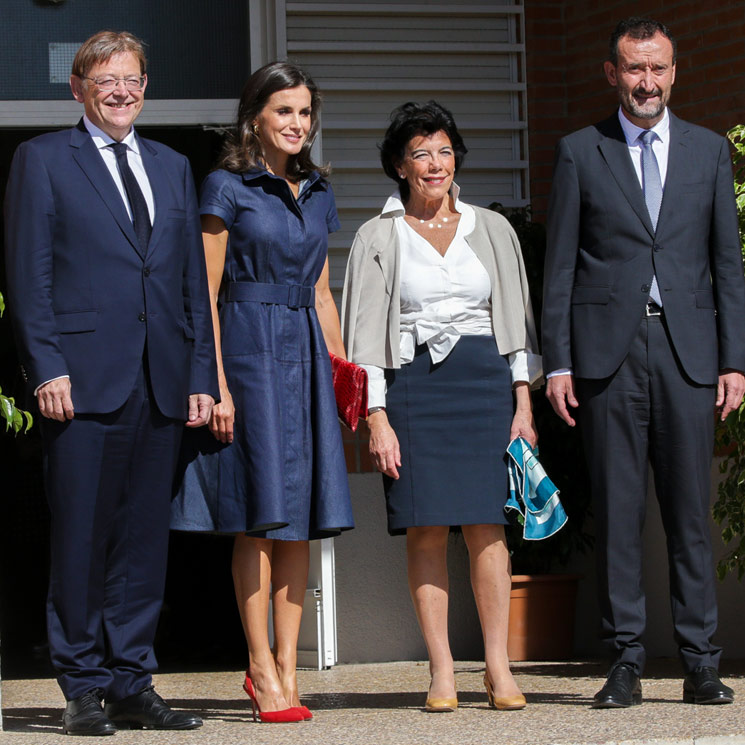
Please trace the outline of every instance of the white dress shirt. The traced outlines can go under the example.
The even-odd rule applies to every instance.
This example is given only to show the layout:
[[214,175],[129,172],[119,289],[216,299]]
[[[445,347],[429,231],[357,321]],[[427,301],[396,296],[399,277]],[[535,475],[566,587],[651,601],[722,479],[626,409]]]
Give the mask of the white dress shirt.
[[[90,135],[117,187],[129,216],[132,220],[132,212],[123,182],[116,163],[116,157],[113,148],[109,146],[117,141],[95,125],[84,114],[83,119],[86,128]],[[128,162],[142,192],[146,202],[152,225],[155,215],[155,206],[152,190],[142,160],[137,139],[136,139],[133,127],[122,141],[127,145],[127,156]],[[34,395],[38,394],[39,389],[53,380],[69,378],[69,375],[62,375],[42,383],[34,390]]]
[[[659,169],[663,189],[665,184],[670,140],[670,123],[669,110],[665,108],[663,118],[650,129],[656,134],[652,147]],[[639,138],[646,130],[632,123],[623,113],[619,106],[618,116],[627,144],[629,152],[639,183],[643,187],[641,156],[642,151],[641,142]]]
[[[111,145],[117,142],[95,125],[84,115],[84,123],[89,133],[116,185],[131,219],[132,215],[124,184],[118,170],[115,153]],[[155,205],[151,187],[143,164],[138,142],[133,127],[122,141],[127,147],[127,160],[146,201],[151,223],[154,224],[155,212]]]
[[[650,129],[657,135],[651,145],[658,165],[662,187],[665,185],[670,139],[670,121],[669,112],[666,106],[662,119]],[[634,124],[624,115],[621,107],[619,105],[618,114],[619,121],[625,137],[633,166],[641,187],[643,188],[643,182],[641,158],[642,150],[640,137],[646,130]],[[571,374],[572,370],[568,367],[550,372],[546,376],[547,380],[556,375]]]
[[[405,209],[398,192],[390,197],[383,208],[384,213],[397,213],[394,219],[400,250],[401,281],[400,286],[400,360],[403,365],[413,360],[416,346],[425,343],[434,364],[446,358],[462,335],[492,336],[491,313],[491,285],[488,273],[464,238],[474,230],[475,214],[472,208],[458,200],[459,187],[454,183],[451,192],[455,202],[455,209],[461,215],[454,238],[443,256],[404,220]],[[513,382],[524,381],[532,383],[541,373],[540,357],[525,350],[519,350],[507,356]],[[385,406],[386,386],[383,368],[371,365],[361,365],[368,373],[368,407]]]

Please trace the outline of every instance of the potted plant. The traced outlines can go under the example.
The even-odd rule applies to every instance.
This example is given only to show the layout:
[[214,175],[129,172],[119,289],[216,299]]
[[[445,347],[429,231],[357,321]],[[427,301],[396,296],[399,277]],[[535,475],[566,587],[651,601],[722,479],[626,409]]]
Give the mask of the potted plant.
[[[745,575],[745,401],[736,412],[731,413],[725,422],[718,425],[716,433],[716,452],[724,455],[719,467],[724,477],[719,483],[717,499],[713,507],[713,517],[722,527],[722,538],[729,551],[717,564],[717,575],[722,581],[727,574],[736,572],[740,581]],[[739,221],[742,253],[745,260],[745,125],[737,125],[727,133],[735,149],[733,160],[735,168],[734,182]]]
[[[511,660],[570,658],[572,651],[578,574],[555,573],[555,569],[566,566],[574,552],[585,553],[592,545],[592,538],[585,529],[586,518],[590,512],[590,488],[580,434],[577,430],[568,428],[556,415],[547,399],[540,391],[533,399],[534,415],[540,438],[540,460],[552,480],[560,490],[562,504],[568,516],[568,522],[556,535],[541,541],[524,541],[520,526],[508,526],[507,535],[512,555],[513,582],[511,595],[508,652]],[[501,213],[510,221],[520,240],[539,334],[542,302],[543,270],[546,245],[545,226],[531,220],[530,208],[508,209],[494,203],[491,208]]]

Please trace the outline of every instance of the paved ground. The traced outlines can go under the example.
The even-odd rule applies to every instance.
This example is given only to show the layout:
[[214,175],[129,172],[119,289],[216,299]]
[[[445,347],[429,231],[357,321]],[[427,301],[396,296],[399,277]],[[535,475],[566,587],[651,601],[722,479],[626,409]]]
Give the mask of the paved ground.
[[[301,671],[299,677],[303,700],[315,713],[313,721],[287,725],[260,725],[252,722],[249,701],[241,691],[242,671],[159,675],[155,683],[160,693],[176,707],[199,712],[206,720],[203,729],[185,733],[143,732],[120,732],[113,738],[90,738],[77,742],[117,745],[181,744],[258,745],[461,745],[555,745],[609,743],[672,745],[745,745],[745,663],[723,665],[723,678],[735,689],[737,698],[733,705],[701,707],[681,703],[682,684],[678,664],[670,660],[651,663],[644,684],[644,705],[626,710],[593,710],[588,707],[604,669],[596,663],[515,663],[516,678],[528,698],[528,708],[517,712],[499,712],[489,709],[482,684],[483,664],[463,662],[456,664],[460,708],[453,714],[428,714],[422,710],[428,678],[427,664],[411,662],[340,666],[328,671]],[[60,735],[61,697],[54,680],[3,680],[2,687],[5,732],[0,733],[1,745],[68,745],[76,740]]]

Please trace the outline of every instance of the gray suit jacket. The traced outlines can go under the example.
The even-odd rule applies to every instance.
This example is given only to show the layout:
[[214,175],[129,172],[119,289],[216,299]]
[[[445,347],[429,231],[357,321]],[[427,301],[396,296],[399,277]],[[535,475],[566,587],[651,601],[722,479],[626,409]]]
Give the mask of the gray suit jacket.
[[672,342],[686,373],[698,384],[715,384],[721,368],[745,369],[745,289],[728,142],[709,130],[684,122],[671,114],[668,167],[656,233],[652,227],[643,195],[616,112],[609,119],[563,138],[558,145],[549,210],[542,327],[544,371],[572,367],[576,376],[596,379],[610,376],[625,358],[644,311],[653,274],[657,276]]

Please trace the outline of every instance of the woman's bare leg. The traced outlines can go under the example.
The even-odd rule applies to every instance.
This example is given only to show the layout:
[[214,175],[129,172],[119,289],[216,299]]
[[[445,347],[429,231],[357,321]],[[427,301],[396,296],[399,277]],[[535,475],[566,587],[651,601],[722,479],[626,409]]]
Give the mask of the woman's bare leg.
[[274,541],[272,565],[272,589],[276,668],[285,698],[290,706],[300,706],[296,679],[297,647],[309,567],[309,541]]
[[232,569],[236,597],[247,643],[249,656],[249,671],[260,708],[264,711],[276,711],[286,709],[289,705],[285,697],[278,675],[274,656],[269,644],[268,633],[268,614],[273,558],[276,542],[270,539],[255,538],[240,534],[236,536],[233,550]]
[[409,587],[417,617],[429,655],[431,679],[429,696],[433,698],[451,698],[456,696],[452,655],[450,649],[448,637],[448,591],[447,546],[449,530],[448,526],[413,527],[407,530],[407,554]]
[[486,669],[497,697],[520,695],[520,691],[511,674],[507,652],[507,642],[511,580],[510,558],[502,525],[463,525],[462,530],[469,551],[471,583],[480,620],[484,642]]

